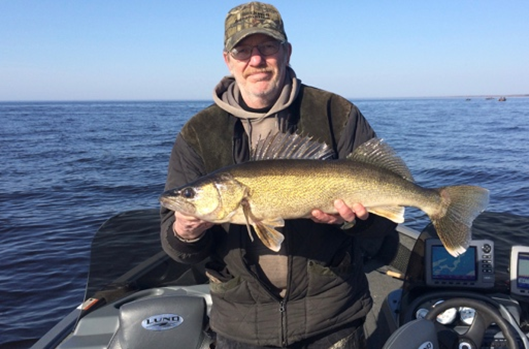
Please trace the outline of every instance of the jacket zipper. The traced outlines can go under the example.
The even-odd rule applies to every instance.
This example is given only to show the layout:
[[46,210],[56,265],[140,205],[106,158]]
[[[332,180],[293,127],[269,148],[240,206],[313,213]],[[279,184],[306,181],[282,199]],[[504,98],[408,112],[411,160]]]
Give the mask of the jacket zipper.
[[280,301],[280,306],[279,310],[281,319],[281,337],[282,347],[286,347],[289,345],[287,333],[287,323],[286,304],[289,298],[291,289],[291,279],[292,261],[292,257],[288,255],[288,250],[290,249],[288,243],[290,240],[284,242],[286,243],[285,248],[288,256],[287,263],[287,285],[285,297]]
[[285,320],[286,314],[286,310],[285,308],[286,304],[284,299],[280,301],[280,305],[279,310],[280,314],[281,334],[281,342],[283,347],[289,346],[288,345],[288,343],[286,339],[286,318]]
[[[242,252],[245,247],[240,250],[240,256],[242,263],[245,267],[246,271],[251,275],[253,275],[254,278],[269,295],[273,298],[279,301],[279,305],[280,323],[281,330],[280,339],[283,347],[288,346],[287,332],[286,309],[286,303],[289,297],[291,280],[290,281],[291,275],[290,276],[291,265],[292,261],[290,255],[288,258],[287,290],[284,298],[278,298],[268,287],[248,266],[245,262],[243,257]],[[288,248],[288,244],[286,247]]]
[[286,334],[287,331],[286,326],[287,326],[286,319],[286,303],[288,296],[289,291],[288,286],[289,282],[287,282],[287,293],[283,299],[279,298],[274,294],[270,290],[265,283],[261,281],[253,271],[252,272],[247,266],[246,269],[250,274],[254,276],[254,277],[267,293],[273,298],[279,301],[280,326],[281,328],[280,339],[283,347],[288,346],[288,342]]

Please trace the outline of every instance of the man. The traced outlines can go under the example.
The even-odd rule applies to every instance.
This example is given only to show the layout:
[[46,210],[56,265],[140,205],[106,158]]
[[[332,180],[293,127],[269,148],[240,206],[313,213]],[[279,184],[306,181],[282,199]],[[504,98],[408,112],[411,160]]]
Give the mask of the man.
[[[162,208],[161,240],[164,250],[175,260],[185,263],[196,263],[209,258],[206,269],[210,282],[213,301],[210,323],[217,336],[217,348],[239,348],[250,349],[276,347],[295,348],[365,348],[363,322],[372,304],[359,250],[358,236],[383,234],[396,226],[385,219],[369,214],[361,204],[348,206],[338,199],[334,205],[339,214],[331,215],[313,209],[312,219],[288,220],[282,232],[286,237],[279,252],[268,250],[259,239],[250,240],[245,226],[231,225],[227,228]],[[333,148],[335,158],[344,158],[356,147],[374,136],[374,132],[357,108],[347,100],[334,94],[301,84],[289,64],[292,48],[288,41],[280,14],[273,5],[251,2],[233,8],[227,15],[225,25],[224,60],[232,76],[224,78],[214,89],[214,104],[191,118],[178,135],[171,154],[166,189],[181,186],[218,168],[248,160],[251,147],[271,132],[296,132],[323,140]],[[341,230],[340,224],[353,221],[359,219],[353,229]]]

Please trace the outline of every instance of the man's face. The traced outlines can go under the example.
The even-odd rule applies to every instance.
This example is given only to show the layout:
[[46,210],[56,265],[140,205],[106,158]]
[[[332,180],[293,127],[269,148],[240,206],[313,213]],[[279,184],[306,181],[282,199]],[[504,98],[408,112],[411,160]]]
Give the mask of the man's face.
[[253,46],[250,58],[243,60],[237,60],[228,52],[224,52],[224,58],[229,70],[234,77],[244,100],[248,106],[256,108],[271,106],[275,101],[282,89],[287,66],[289,62],[291,51],[291,47],[289,43],[281,45],[277,53],[267,56],[263,55],[255,46],[272,41],[278,41],[264,34],[254,34],[245,38],[238,43],[235,48],[245,45]]

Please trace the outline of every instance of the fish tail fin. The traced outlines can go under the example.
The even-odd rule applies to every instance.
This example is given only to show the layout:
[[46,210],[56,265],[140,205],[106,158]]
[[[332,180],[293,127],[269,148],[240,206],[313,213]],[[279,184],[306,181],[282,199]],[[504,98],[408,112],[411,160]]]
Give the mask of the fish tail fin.
[[447,250],[451,255],[455,257],[465,252],[469,245],[471,238],[471,227],[474,220],[480,213],[484,211],[489,201],[489,190],[475,186],[461,186],[454,186],[438,188],[442,201],[442,206],[438,213],[430,215],[430,217],[440,239]]

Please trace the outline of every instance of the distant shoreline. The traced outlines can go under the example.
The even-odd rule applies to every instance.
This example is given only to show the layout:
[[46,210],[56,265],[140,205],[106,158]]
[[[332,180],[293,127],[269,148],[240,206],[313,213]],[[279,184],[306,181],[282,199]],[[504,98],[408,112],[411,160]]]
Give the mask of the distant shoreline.
[[529,98],[529,94],[510,94],[512,95],[507,94],[505,95],[497,94],[491,95],[464,95],[442,96],[433,96],[411,97],[373,97],[351,98],[347,98],[350,100],[381,100],[388,99],[386,100],[399,99],[411,100],[414,99],[486,99],[497,100],[502,97],[507,99],[512,98]]
[[509,98],[521,98],[519,97],[525,98],[529,97],[529,94],[514,94],[512,95],[478,95],[458,96],[453,96],[454,98],[458,97],[465,98],[498,98],[502,97]]

